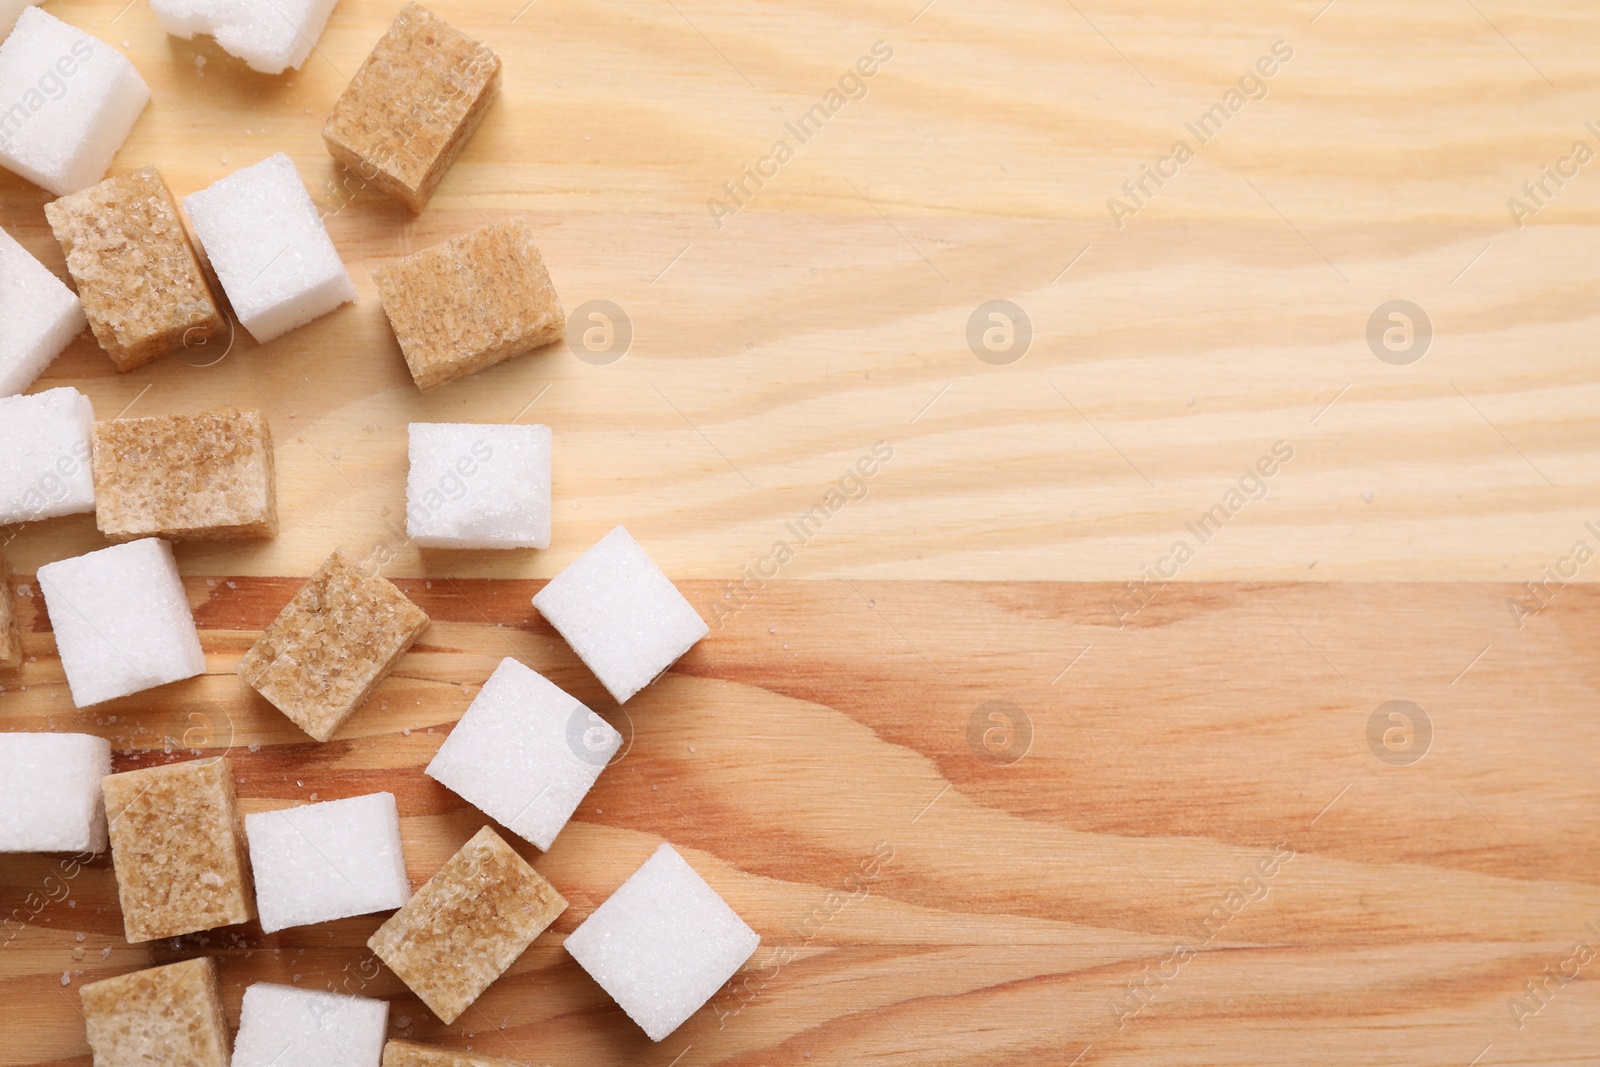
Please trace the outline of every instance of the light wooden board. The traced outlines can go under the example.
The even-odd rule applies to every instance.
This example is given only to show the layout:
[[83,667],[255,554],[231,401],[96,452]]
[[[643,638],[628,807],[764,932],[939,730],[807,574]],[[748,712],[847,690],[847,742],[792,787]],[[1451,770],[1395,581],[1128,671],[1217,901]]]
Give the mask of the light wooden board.
[[[519,848],[571,900],[571,908],[455,1027],[443,1028],[363,946],[382,915],[263,935],[255,924],[143,947],[125,944],[108,861],[93,863],[0,951],[1,1064],[87,1064],[76,990],[96,978],[198,953],[218,955],[233,1023],[245,983],[266,979],[389,997],[396,1032],[547,1064],[1064,1063],[1137,1064],[1252,1063],[1465,1064],[1492,1044],[1482,1063],[1589,1064],[1600,1035],[1600,1002],[1589,979],[1551,986],[1547,1005],[1517,1026],[1508,1004],[1585,942],[1600,949],[1600,795],[1590,758],[1600,737],[1592,711],[1600,598],[1586,589],[1515,631],[1505,611],[1506,586],[1198,583],[1173,588],[1122,630],[1107,615],[1107,585],[883,582],[774,582],[652,688],[619,710],[528,603],[538,582],[403,581],[435,624],[334,742],[317,746],[237,681],[231,667],[297,586],[293,580],[190,581],[208,658],[206,677],[84,712],[71,709],[36,596],[23,598],[32,661],[6,696],[7,729],[88,730],[114,739],[121,769],[208,754],[228,754],[247,811],[389,789],[398,796],[409,877],[420,884],[485,820],[421,771],[499,658],[515,654],[603,713],[628,742],[549,853]],[[673,841],[764,938],[747,970],[670,1040],[653,1047],[561,949],[560,942],[663,838]],[[1380,760],[1369,742],[1369,719],[1389,699],[1415,701],[1433,726],[1425,756],[1406,767]],[[57,859],[9,856],[0,866],[0,901],[8,912],[44,889]],[[1127,983],[1149,983],[1148,1007],[1132,1014]],[[710,583],[687,584],[696,603],[716,594]],[[1176,944],[1199,950],[1193,960],[1170,962]]]
[[[143,0],[52,0],[48,9],[126,50],[156,94],[113,169],[157,163],[180,196],[280,149],[295,158],[359,287],[361,302],[267,346],[190,352],[121,377],[85,337],[37,385],[82,388],[103,418],[246,405],[266,411],[277,439],[284,534],[267,545],[180,547],[212,663],[208,678],[85,713],[70,709],[35,600],[23,601],[35,661],[0,694],[4,729],[91,729],[150,763],[186,736],[234,759],[248,809],[390,789],[400,797],[412,880],[425,879],[479,821],[419,771],[501,654],[517,653],[610,716],[635,741],[549,855],[532,857],[574,906],[460,1025],[446,1032],[360,949],[376,918],[263,937],[252,928],[149,950],[123,944],[105,860],[0,951],[0,1064],[87,1064],[75,989],[85,981],[198,951],[220,953],[234,1022],[243,984],[262,978],[386,995],[414,1034],[543,1063],[1104,1063],[1586,1063],[1600,1035],[1590,982],[1567,982],[1519,1029],[1508,1004],[1600,927],[1592,712],[1597,604],[1588,586],[1568,586],[1521,630],[1505,602],[1584,542],[1600,547],[1594,290],[1600,194],[1591,162],[1519,229],[1505,202],[1592,134],[1600,12],[1582,3],[1109,3],[734,3],[442,0],[430,6],[505,57],[505,95],[423,216],[347,186],[319,142],[322,118],[399,3],[343,0],[306,68],[280,80],[251,74],[207,42],[166,38]],[[604,299],[626,309],[635,338],[620,362],[594,366],[561,345],[422,397],[412,388],[369,281],[374,267],[512,212],[530,214],[567,309]],[[559,940],[664,837],[677,843],[766,938],[745,976],[670,1042],[652,1049],[559,948]],[[338,742],[317,747],[240,688],[230,669],[253,635],[335,545],[380,558],[439,623]],[[773,583],[623,715],[527,606],[533,588],[621,520],[704,610],[781,539],[796,550]],[[403,537],[406,423],[519,420],[556,429],[557,525],[547,553],[418,553]],[[1280,40],[1295,56],[1124,227],[1106,206]],[[706,207],[881,40],[894,57],[721,228]],[[1147,978],[1277,845],[1296,852],[1202,953],[1166,980]],[[1436,335],[1419,363],[1382,363],[1365,337],[1375,307],[1400,297],[1425,308]],[[1373,755],[1368,720],[1392,698],[1424,706],[1436,731],[1427,757],[1402,768]],[[980,362],[966,339],[975,308],[1004,297],[1025,309],[1035,337],[1019,363]],[[18,573],[103,545],[83,516],[0,532]],[[62,274],[37,188],[0,173],[0,224]],[[1213,537],[1189,531],[1280,440],[1294,455]],[[803,543],[790,529],[879,441],[894,455]],[[1006,740],[989,702],[1013,703],[1032,722],[1032,748],[1013,766],[985,763],[970,737]],[[0,857],[0,916],[44,886],[52,860]],[[1171,566],[1180,539],[1193,555],[1136,615],[1125,584]],[[894,854],[860,900],[829,902],[883,841]],[[1151,1004],[1120,1027],[1110,1004],[1143,982]]]

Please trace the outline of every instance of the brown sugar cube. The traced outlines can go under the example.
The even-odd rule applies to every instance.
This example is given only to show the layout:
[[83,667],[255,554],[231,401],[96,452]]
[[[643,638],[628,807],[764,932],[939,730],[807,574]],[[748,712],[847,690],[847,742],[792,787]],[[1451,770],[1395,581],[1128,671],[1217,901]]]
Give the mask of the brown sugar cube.
[[528,1067],[523,1062],[494,1057],[453,1049],[431,1047],[399,1039],[391,1039],[384,1048],[382,1067]]
[[11,572],[4,555],[0,553],[0,670],[15,669],[21,665],[23,654],[20,625],[17,618],[15,601],[11,586]]
[[249,889],[248,855],[229,761],[216,757],[109,775],[102,782],[114,868],[127,940],[137,943],[246,922],[255,916]]
[[564,314],[526,219],[515,217],[419,252],[374,273],[380,298],[417,386],[424,391],[559,340],[565,333]]
[[238,672],[245,681],[317,741],[327,741],[360,706],[429,624],[428,616],[386,579],[364,574],[336,551],[311,577],[239,663]]
[[560,894],[490,828],[483,828],[368,939],[368,946],[446,1024],[452,1023],[483,993],[568,906]]
[[415,212],[421,212],[448,170],[482,122],[497,93],[502,62],[490,48],[471,39],[413,2],[403,9],[340,96],[322,132],[331,155],[364,181],[368,181]]
[[120,371],[127,372],[180,348],[202,345],[225,334],[228,328],[187,234],[170,191],[155,167],[147,167],[46,204],[45,214],[63,251],[93,334]]
[[229,1038],[214,958],[201,957],[83,985],[80,995],[95,1067],[132,1067],[136,1065],[181,1064],[185,1067],[229,1067]]
[[198,414],[125,419],[96,423],[93,433],[93,471],[98,529],[112,541],[145,538],[231,540],[274,537],[278,531],[273,449],[269,426],[261,412],[226,409]]

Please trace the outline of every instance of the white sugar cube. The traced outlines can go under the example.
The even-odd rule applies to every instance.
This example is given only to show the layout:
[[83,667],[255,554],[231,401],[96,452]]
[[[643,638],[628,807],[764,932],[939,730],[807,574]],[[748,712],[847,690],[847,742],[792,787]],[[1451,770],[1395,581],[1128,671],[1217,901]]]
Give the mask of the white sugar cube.
[[80,708],[204,673],[206,665],[198,634],[169,542],[157,539],[143,539],[39,567],[36,577],[42,591],[74,703]]
[[107,845],[107,824],[100,781],[111,772],[111,748],[108,741],[91,735],[44,733],[0,733],[0,852],[103,852]]
[[39,5],[44,0],[0,0],[0,42],[11,32],[22,12],[26,7]]
[[388,1024],[388,1001],[323,992],[270,983],[254,983],[245,990],[231,1067],[379,1067]]
[[533,600],[534,606],[560,633],[620,704],[657,678],[709,631],[708,625],[620,524],[553,579]]
[[78,296],[4,230],[0,230],[0,397],[21,393],[46,369],[67,345],[88,326]]
[[151,6],[165,32],[187,40],[200,33],[213,37],[220,48],[245,62],[255,71],[277,75],[288,69],[298,69],[314,49],[338,0],[271,0],[265,3],[248,0],[151,0]]
[[0,52],[0,165],[61,197],[100,182],[150,97],[149,88],[126,57],[108,45],[37,8],[24,9]]
[[95,501],[91,463],[94,414],[90,400],[72,388],[59,388],[32,395],[0,398],[0,525],[94,511]]
[[669,844],[664,844],[565,940],[566,949],[653,1041],[662,1041],[708,1001],[754,952],[761,939]]
[[407,534],[419,547],[465,549],[548,548],[551,535],[552,430],[542,425],[411,424],[409,430],[410,466],[407,487]]
[[260,922],[266,932],[402,907],[411,895],[401,847],[399,815],[392,793],[383,792],[277,811],[246,815],[245,822]]
[[539,848],[546,851],[622,742],[621,735],[601,718],[551,682],[514,659],[506,658],[493,673],[427,768],[426,773]]
[[287,155],[280,153],[257,164],[244,168],[187,197],[182,201],[198,237],[240,321],[258,343],[265,343],[357,299],[356,290],[295,167]]

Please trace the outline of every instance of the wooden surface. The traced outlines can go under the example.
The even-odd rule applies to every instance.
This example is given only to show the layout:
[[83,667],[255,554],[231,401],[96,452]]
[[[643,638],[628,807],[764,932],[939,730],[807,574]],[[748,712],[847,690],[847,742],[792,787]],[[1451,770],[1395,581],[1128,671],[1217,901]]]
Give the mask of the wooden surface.
[[[52,0],[47,9],[127,51],[155,93],[113,171],[156,163],[180,196],[281,149],[295,158],[357,283],[361,302],[268,345],[192,351],[120,377],[86,335],[36,386],[76,385],[106,418],[239,405],[266,411],[277,441],[284,533],[267,545],[180,547],[212,663],[209,677],[83,713],[71,709],[35,599],[23,598],[34,661],[0,693],[4,729],[87,729],[115,740],[121,766],[228,750],[248,809],[390,789],[400,797],[411,878],[425,879],[481,822],[419,771],[500,656],[515,653],[600,709],[634,740],[540,866],[574,906],[448,1034],[361,947],[378,916],[263,937],[253,926],[147,950],[124,944],[103,858],[0,950],[0,1065],[87,1064],[75,990],[83,981],[200,951],[220,954],[234,1021],[243,984],[266,978],[392,997],[397,1031],[542,1063],[1164,1063],[1592,1063],[1600,1028],[1591,982],[1550,980],[1582,941],[1600,948],[1593,662],[1600,605],[1587,585],[1545,585],[1549,607],[1520,621],[1508,602],[1525,582],[1593,577],[1573,543],[1599,548],[1600,371],[1593,358],[1600,186],[1589,162],[1519,228],[1506,205],[1600,120],[1593,52],[1600,12],[1582,3],[1065,3],[435,2],[431,7],[505,57],[503,96],[424,215],[342,182],[318,137],[324,115],[399,3],[343,0],[303,71],[277,79],[252,74],[208,43],[166,38],[141,0]],[[601,299],[625,308],[635,336],[623,359],[597,366],[561,345],[422,396],[411,385],[369,279],[374,267],[513,212],[529,214],[567,310]],[[669,1042],[651,1048],[558,945],[663,837],[675,842],[765,937],[748,971]],[[380,561],[439,622],[335,743],[317,747],[238,686],[232,663],[334,545]],[[794,558],[662,683],[619,711],[527,605],[534,588],[621,520],[710,617],[722,591],[786,540]],[[420,553],[403,538],[406,422],[544,422],[556,430],[556,528],[548,552]],[[707,206],[881,40],[894,56],[720,228]],[[1294,56],[1120,228],[1107,206],[1281,40]],[[103,545],[87,516],[0,532],[18,573]],[[1421,305],[1436,333],[1421,361],[1392,366],[1368,346],[1368,319],[1393,298]],[[1003,367],[977,359],[966,335],[976,308],[1014,300],[1034,328],[1026,356]],[[0,173],[0,224],[61,273],[37,188]],[[1396,698],[1423,706],[1434,729],[1426,757],[1401,767],[1370,720]],[[1,857],[0,915],[46,887],[54,859]],[[879,441],[893,456],[843,504],[827,493]],[[1264,500],[1227,496],[1282,441]],[[1231,916],[1194,959],[1171,962],[1220,905]],[[1032,724],[1027,754],[1009,766],[984,744],[1021,743],[1004,718]],[[1203,540],[1187,526],[1220,502],[1231,517]],[[820,504],[828,517],[802,544],[788,526]]]

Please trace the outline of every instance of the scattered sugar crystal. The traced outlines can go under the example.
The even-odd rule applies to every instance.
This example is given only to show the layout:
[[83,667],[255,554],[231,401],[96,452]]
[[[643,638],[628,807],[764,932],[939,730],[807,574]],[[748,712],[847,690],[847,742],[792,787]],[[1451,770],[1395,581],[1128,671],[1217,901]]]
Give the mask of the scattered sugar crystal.
[[229,1035],[214,957],[200,957],[102,980],[81,987],[80,996],[95,1067],[128,1067],[147,1064],[181,1064],[185,1067],[229,1067]]
[[657,678],[710,631],[708,625],[620,524],[553,579],[533,600],[534,606],[562,635],[620,704]]
[[226,334],[227,326],[179,216],[177,205],[159,172],[152,166],[119,176],[46,205],[45,212],[66,259],[94,335],[120,372],[127,372],[181,348],[203,345]]
[[409,471],[407,485],[407,535],[421,548],[475,549],[548,548],[551,533],[552,431],[547,426],[411,423],[409,429]]
[[205,659],[170,544],[158,539],[145,539],[42,566],[37,573],[74,703],[84,707],[204,673]]
[[455,854],[397,913],[389,918],[368,941],[368,946],[446,1025],[454,1022],[526,949],[568,906],[560,894],[490,828],[484,827]]
[[281,152],[253,166],[242,169],[183,199],[184,207],[241,324],[262,344],[356,300],[357,292],[292,161]]
[[264,933],[401,907],[410,895],[401,845],[399,816],[394,795],[384,792],[277,811],[247,815],[245,821],[260,920]]
[[388,1001],[301,989],[278,984],[254,983],[245,990],[231,1067],[379,1067],[388,1024]]
[[229,762],[223,758],[211,758],[113,774],[103,784],[113,862],[127,941],[136,944],[246,922],[253,918],[247,850]]
[[0,165],[61,197],[100,182],[149,99],[149,88],[127,58],[110,46],[32,6],[22,12],[13,31],[0,48]]
[[[431,1047],[399,1039],[391,1039],[385,1048],[381,1067],[527,1067],[523,1063],[461,1050]],[[402,1019],[400,1025],[405,1026],[406,1020]]]
[[91,464],[91,440],[95,414],[88,398],[72,388],[58,388],[31,395],[0,398],[0,525],[93,511],[95,505]]
[[331,154],[351,171],[416,212],[421,212],[443,177],[481,123],[497,92],[501,63],[492,50],[460,33],[452,26],[412,2],[403,9],[341,95],[322,133]]
[[539,674],[514,659],[506,657],[492,675],[427,768],[425,772],[540,849],[547,851],[621,743],[621,735],[592,711]]
[[566,939],[565,948],[655,1042],[663,1040],[706,1003],[753,954],[761,939],[669,844],[662,844],[647,862]]
[[0,852],[103,852],[107,845],[107,829],[101,782],[111,769],[111,747],[107,740],[84,734],[44,733],[0,733],[0,764],[6,771],[0,778]]
[[228,409],[197,414],[125,419],[97,423],[94,431],[93,452],[97,526],[112,541],[154,536],[175,539],[233,540],[272,537],[277,531],[273,449],[269,425],[261,412]]
[[316,740],[327,741],[365,700],[427,626],[428,616],[387,580],[363,573],[336,551],[302,588],[240,662],[237,670],[244,680]]
[[414,254],[374,272],[380,298],[417,386],[424,391],[559,340],[565,332],[565,316],[526,219],[518,216]]
[[269,3],[242,2],[238,0],[151,0],[151,6],[166,33],[188,40],[199,34],[211,36],[222,50],[246,62],[253,70],[272,75],[299,68],[312,53],[338,0],[273,0]]
[[0,322],[5,324],[0,333],[0,398],[23,392],[88,325],[78,296],[4,230],[0,230]]
[[12,670],[22,665],[23,647],[20,622],[17,616],[16,605],[11,586],[12,576],[8,562],[3,553],[0,553],[0,670]]

